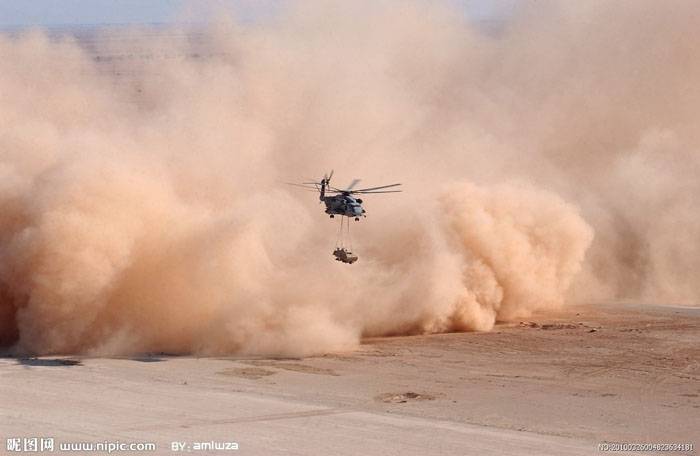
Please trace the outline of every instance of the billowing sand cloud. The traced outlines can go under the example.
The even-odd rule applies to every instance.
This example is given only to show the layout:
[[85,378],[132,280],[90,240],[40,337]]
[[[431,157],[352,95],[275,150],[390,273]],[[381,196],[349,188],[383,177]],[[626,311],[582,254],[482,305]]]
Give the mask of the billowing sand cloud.
[[[303,2],[257,24],[222,23],[192,35],[179,29],[118,31],[90,42],[91,49],[71,39],[50,39],[39,31],[0,40],[0,344],[23,353],[83,352],[105,354],[143,352],[304,354],[354,347],[361,336],[490,329],[497,320],[510,320],[575,299],[638,298],[697,303],[700,285],[693,275],[699,263],[698,134],[693,127],[699,103],[698,9],[694,2],[679,2],[674,9],[641,0],[623,5],[554,3],[541,15],[524,6],[502,34],[490,37],[474,29],[446,4],[399,2]],[[404,181],[404,194],[367,196],[368,219],[352,224],[360,262],[350,266],[335,263],[330,255],[337,225],[323,215],[313,194],[286,188],[278,182],[318,176],[335,167],[337,180],[362,177],[368,185]]]

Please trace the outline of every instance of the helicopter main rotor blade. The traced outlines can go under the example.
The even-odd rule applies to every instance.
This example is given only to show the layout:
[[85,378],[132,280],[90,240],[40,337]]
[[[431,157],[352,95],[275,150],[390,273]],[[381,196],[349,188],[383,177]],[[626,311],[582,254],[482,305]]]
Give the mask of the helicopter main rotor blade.
[[317,185],[310,186],[312,185],[293,183],[285,182],[285,184],[299,187],[311,190],[315,190],[316,191],[318,190],[316,186]]
[[346,191],[350,191],[362,180],[358,179],[354,179],[345,190]]
[[403,184],[398,183],[397,184],[393,184],[389,185],[374,187],[370,188],[366,188],[362,189],[354,190],[354,192],[361,192],[375,190],[387,188],[394,187],[402,185]]
[[349,193],[358,194],[366,194],[385,193],[395,193],[402,192],[402,190],[383,190],[378,191],[353,191]]

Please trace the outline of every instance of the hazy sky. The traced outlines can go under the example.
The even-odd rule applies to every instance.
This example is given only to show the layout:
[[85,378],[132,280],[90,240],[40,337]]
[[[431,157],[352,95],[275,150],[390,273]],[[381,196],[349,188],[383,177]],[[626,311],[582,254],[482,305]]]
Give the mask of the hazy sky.
[[[207,11],[219,11],[221,7],[235,11],[238,17],[249,19],[268,14],[285,0],[101,0],[0,0],[0,27],[17,27],[37,25],[49,26],[85,24],[162,23],[180,19],[190,22],[196,22],[207,15]],[[516,0],[450,0],[462,6],[467,14],[477,20],[486,20],[497,19],[513,7]]]

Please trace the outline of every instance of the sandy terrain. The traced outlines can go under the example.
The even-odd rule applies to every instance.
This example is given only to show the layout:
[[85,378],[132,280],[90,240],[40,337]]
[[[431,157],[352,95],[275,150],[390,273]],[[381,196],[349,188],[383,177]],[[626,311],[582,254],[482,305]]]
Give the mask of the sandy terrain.
[[700,309],[629,305],[596,305],[567,310],[557,315],[537,316],[518,324],[499,325],[493,332],[371,339],[356,352],[300,359],[199,358],[152,355],[129,359],[60,358],[0,359],[0,418],[4,450],[6,436],[53,436],[58,441],[156,441],[159,453],[169,453],[172,441],[235,441],[241,446],[236,454],[533,454],[595,454],[600,441],[700,443]]

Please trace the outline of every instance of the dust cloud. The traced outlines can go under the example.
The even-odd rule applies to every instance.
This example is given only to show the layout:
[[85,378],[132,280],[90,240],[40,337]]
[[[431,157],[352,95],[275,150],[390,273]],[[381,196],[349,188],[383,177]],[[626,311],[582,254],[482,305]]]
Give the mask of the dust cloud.
[[[0,344],[15,353],[81,353],[111,355],[145,352],[297,355],[351,349],[365,336],[491,329],[497,320],[511,320],[577,300],[630,299],[697,305],[700,294],[700,178],[698,114],[700,110],[700,5],[694,1],[522,2],[503,26],[485,31],[451,3],[379,1],[295,2],[258,21],[224,20],[195,31],[182,26],[104,30],[78,38],[33,29],[0,38]],[[324,215],[315,195],[280,183],[317,177],[335,168],[334,184],[342,185],[359,176],[367,186],[403,181],[405,193],[365,197],[368,218],[351,226],[360,262],[348,267],[331,258],[338,223]]]

